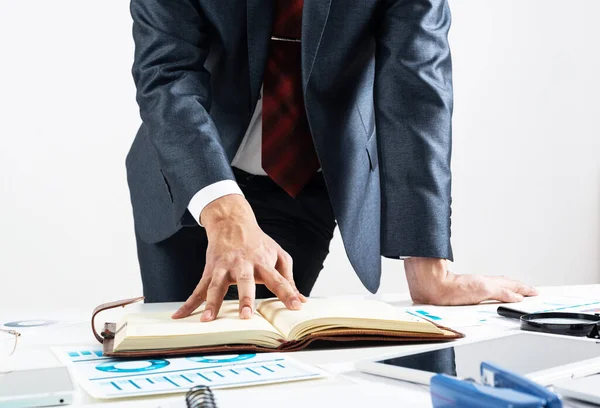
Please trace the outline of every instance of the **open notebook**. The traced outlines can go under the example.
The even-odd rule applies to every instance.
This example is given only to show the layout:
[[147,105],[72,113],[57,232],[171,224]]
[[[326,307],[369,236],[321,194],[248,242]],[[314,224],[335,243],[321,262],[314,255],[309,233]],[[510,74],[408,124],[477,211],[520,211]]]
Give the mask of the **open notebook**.
[[461,333],[436,325],[432,322],[411,316],[403,310],[382,302],[333,299],[309,299],[299,311],[288,310],[277,298],[258,301],[254,318],[246,320],[238,319],[238,301],[225,301],[216,320],[209,322],[200,322],[200,316],[203,310],[203,305],[187,318],[175,320],[170,317],[173,311],[156,313],[128,313],[117,324],[107,323],[103,333],[105,354],[116,356],[180,355],[195,352],[251,351],[291,351],[301,349],[317,340],[340,341],[385,341],[389,342],[449,340],[464,337]]

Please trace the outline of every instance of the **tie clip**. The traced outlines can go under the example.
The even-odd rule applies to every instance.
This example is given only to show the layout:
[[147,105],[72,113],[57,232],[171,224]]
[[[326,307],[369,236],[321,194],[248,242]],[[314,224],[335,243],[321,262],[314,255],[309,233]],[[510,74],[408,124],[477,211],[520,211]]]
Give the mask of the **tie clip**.
[[289,38],[272,36],[271,39],[272,40],[277,41],[292,42],[296,43],[300,43],[302,41],[299,39]]

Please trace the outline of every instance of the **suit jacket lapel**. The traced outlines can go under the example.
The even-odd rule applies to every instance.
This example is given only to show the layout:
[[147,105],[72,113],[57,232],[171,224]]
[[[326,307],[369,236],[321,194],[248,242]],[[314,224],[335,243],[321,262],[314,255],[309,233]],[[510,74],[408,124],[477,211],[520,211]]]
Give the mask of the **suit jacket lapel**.
[[247,33],[250,82],[251,99],[250,103],[252,106],[258,98],[268,53],[268,44],[270,40],[271,32],[272,28],[273,12],[272,0],[247,0]]
[[302,24],[302,41],[301,45],[302,51],[302,67],[303,89],[305,91],[312,71],[314,63],[329,14],[331,4],[331,0],[304,0]]

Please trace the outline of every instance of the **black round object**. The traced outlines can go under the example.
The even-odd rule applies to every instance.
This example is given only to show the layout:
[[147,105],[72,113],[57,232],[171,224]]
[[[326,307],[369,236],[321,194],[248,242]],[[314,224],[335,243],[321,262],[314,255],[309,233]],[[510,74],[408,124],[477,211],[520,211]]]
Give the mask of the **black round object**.
[[585,336],[594,337],[597,335],[600,324],[600,316],[580,313],[550,312],[536,313],[523,315],[520,317],[521,327],[524,330],[583,337]]

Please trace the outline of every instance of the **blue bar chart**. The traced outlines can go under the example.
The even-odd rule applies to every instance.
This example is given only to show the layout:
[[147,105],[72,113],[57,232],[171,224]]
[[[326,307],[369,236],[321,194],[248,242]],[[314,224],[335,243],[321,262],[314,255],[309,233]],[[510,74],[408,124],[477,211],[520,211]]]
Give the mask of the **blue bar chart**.
[[302,364],[278,353],[268,354],[251,354],[212,356],[202,356],[156,359],[120,360],[103,357],[100,349],[78,348],[56,348],[55,352],[63,362],[69,365],[75,378],[84,389],[95,398],[115,398],[135,396],[184,392],[197,385],[207,385],[213,388],[224,388],[313,379],[323,377],[324,373],[316,368]]

